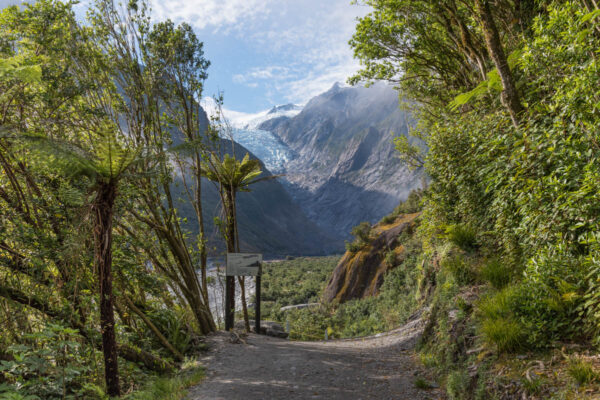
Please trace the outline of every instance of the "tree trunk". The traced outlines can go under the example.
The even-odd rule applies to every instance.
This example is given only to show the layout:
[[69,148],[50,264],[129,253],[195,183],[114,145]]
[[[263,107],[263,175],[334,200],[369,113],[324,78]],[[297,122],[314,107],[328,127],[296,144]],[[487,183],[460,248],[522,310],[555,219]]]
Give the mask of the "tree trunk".
[[[245,326],[246,331],[249,333],[250,331],[250,326],[246,299],[245,282],[245,277],[241,276],[238,276],[238,281],[240,286],[242,309]],[[238,227],[237,215],[236,204],[236,193],[232,191],[232,195],[233,201],[232,200],[234,228],[235,240],[236,251],[240,252],[239,234]]]
[[482,25],[485,39],[488,51],[497,69],[501,79],[503,87],[503,91],[501,96],[502,102],[509,112],[514,126],[518,128],[520,121],[520,114],[523,112],[524,108],[520,100],[519,95],[502,46],[497,28],[487,0],[475,0],[476,5]]
[[199,226],[199,230],[198,247],[200,254],[201,284],[204,298],[204,302],[208,308],[209,306],[207,276],[207,256],[205,232],[202,205],[202,185],[201,162],[200,154],[196,153],[195,161],[196,181],[196,204],[195,209],[197,214],[197,218]]
[[102,345],[104,356],[106,386],[108,395],[113,397],[120,396],[120,392],[118,368],[118,352],[116,342],[111,270],[112,262],[112,224],[113,208],[116,195],[117,183],[111,180],[107,182],[99,182],[93,207],[94,219],[95,267],[99,276],[100,298],[100,324],[102,336]]
[[[225,206],[226,218],[227,252],[231,253],[235,252],[235,228],[233,210],[234,205],[233,202],[234,200],[231,194],[230,188],[225,188],[225,196],[226,202]],[[225,329],[229,330],[233,329],[235,308],[235,281],[233,276],[226,276],[226,287],[225,310]]]

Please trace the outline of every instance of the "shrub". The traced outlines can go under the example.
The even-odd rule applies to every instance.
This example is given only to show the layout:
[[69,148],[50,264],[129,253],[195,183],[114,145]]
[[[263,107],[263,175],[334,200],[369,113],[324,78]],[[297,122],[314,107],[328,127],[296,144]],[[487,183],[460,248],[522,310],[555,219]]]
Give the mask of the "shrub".
[[433,387],[428,381],[421,377],[417,377],[419,378],[416,378],[414,384],[416,388],[425,390],[430,389]]
[[362,242],[363,244],[369,242],[372,228],[370,223],[365,221],[366,222],[362,222],[358,225],[353,228],[352,227],[351,234],[355,237],[356,241]]
[[396,266],[397,262],[397,257],[396,253],[392,250],[391,250],[387,252],[386,251],[384,260],[386,265],[391,268],[392,267]]
[[393,215],[405,214],[409,214],[414,213],[421,211],[422,207],[421,201],[423,197],[424,191],[420,189],[416,189],[411,191],[408,196],[406,200],[400,203],[394,210]]
[[524,327],[517,321],[511,318],[503,317],[497,317],[484,320],[481,328],[485,339],[488,343],[496,345],[499,352],[513,352],[523,348],[523,341],[525,337]]
[[569,364],[567,370],[568,374],[580,385],[584,385],[598,380],[598,374],[591,363],[579,357],[571,357],[569,360]]
[[480,275],[483,279],[488,282],[496,289],[502,289],[510,283],[513,273],[512,269],[509,265],[505,264],[500,260],[496,258],[493,258],[486,261],[481,270]]
[[446,236],[448,240],[457,246],[461,249],[465,251],[471,251],[477,248],[476,231],[472,228],[466,225],[462,224],[458,224],[454,225],[451,225],[446,228]]
[[354,242],[350,242],[346,241],[345,243],[345,247],[347,251],[351,253],[355,253],[361,250],[364,245],[363,243]]
[[471,284],[475,282],[477,278],[476,274],[470,263],[461,256],[457,255],[452,257],[447,258],[442,261],[442,268],[446,270],[452,274],[457,284],[463,286]]
[[468,389],[469,385],[469,377],[467,371],[453,371],[447,376],[446,388],[449,399],[454,400],[459,400],[464,399],[467,394]]
[[496,346],[499,352],[512,352],[521,349],[525,346],[526,332],[525,328],[516,317],[514,310],[518,305],[520,293],[520,287],[508,287],[492,295],[487,297],[480,301],[478,305],[478,314],[481,320],[481,332],[486,342]]
[[385,216],[380,220],[381,225],[382,224],[389,224],[394,222],[397,217],[397,215],[395,214],[390,214]]

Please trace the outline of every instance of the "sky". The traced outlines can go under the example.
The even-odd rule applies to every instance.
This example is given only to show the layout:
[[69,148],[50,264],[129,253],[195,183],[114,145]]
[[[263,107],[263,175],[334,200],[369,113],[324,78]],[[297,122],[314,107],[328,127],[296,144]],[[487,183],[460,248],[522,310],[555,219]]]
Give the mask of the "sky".
[[[157,22],[168,18],[177,23],[186,22],[192,26],[200,40],[204,42],[206,58],[211,62],[205,87],[204,96],[210,96],[223,92],[226,109],[247,113],[254,113],[268,109],[275,105],[291,103],[304,104],[311,98],[327,90],[336,82],[343,82],[359,68],[359,64],[353,57],[348,42],[353,33],[357,18],[368,13],[369,8],[362,5],[351,5],[351,0],[149,0],[153,17]],[[79,17],[84,18],[86,5],[91,0],[84,0],[75,8]],[[21,2],[18,0],[0,0],[0,7]]]
[[358,62],[354,60],[348,42],[354,31],[357,17],[365,15],[368,11],[368,7],[350,4],[350,0],[152,0],[153,14],[157,20],[169,18],[176,22],[186,22],[193,26],[196,33],[205,46],[205,55],[211,62],[204,95],[209,96],[223,91],[226,109],[249,113],[261,111],[276,105],[289,103],[302,104],[331,87],[336,82],[343,82],[359,68]]

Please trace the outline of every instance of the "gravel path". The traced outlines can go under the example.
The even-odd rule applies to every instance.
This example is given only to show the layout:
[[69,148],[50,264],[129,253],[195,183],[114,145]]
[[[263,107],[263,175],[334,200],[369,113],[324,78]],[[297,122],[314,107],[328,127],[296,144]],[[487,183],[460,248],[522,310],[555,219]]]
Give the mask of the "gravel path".
[[233,344],[230,333],[219,332],[208,339],[211,350],[202,362],[207,368],[207,377],[202,384],[191,389],[188,400],[225,400],[330,399],[348,400],[361,399],[409,399],[414,400],[443,398],[437,389],[425,390],[417,389],[414,385],[416,377],[425,375],[412,359],[414,345],[422,329],[421,320],[415,320],[396,330],[367,338],[321,342],[298,342],[251,334],[246,339],[247,344]]

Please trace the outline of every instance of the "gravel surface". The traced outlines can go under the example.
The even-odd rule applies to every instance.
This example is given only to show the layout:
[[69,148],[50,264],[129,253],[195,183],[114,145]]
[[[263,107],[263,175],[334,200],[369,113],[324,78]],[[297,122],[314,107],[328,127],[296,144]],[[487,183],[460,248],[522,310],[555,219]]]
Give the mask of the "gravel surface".
[[204,382],[190,390],[188,400],[223,399],[231,400],[310,399],[338,399],[342,400],[365,399],[443,399],[440,389],[421,390],[415,387],[414,383],[417,377],[427,377],[423,370],[415,364],[413,359],[415,343],[422,330],[422,320],[415,320],[398,329],[383,334],[359,339],[335,340],[324,342],[298,342],[251,334],[243,340],[247,343],[233,343],[231,333],[219,332],[207,338],[210,349],[207,356],[202,360],[207,369],[207,377]]

